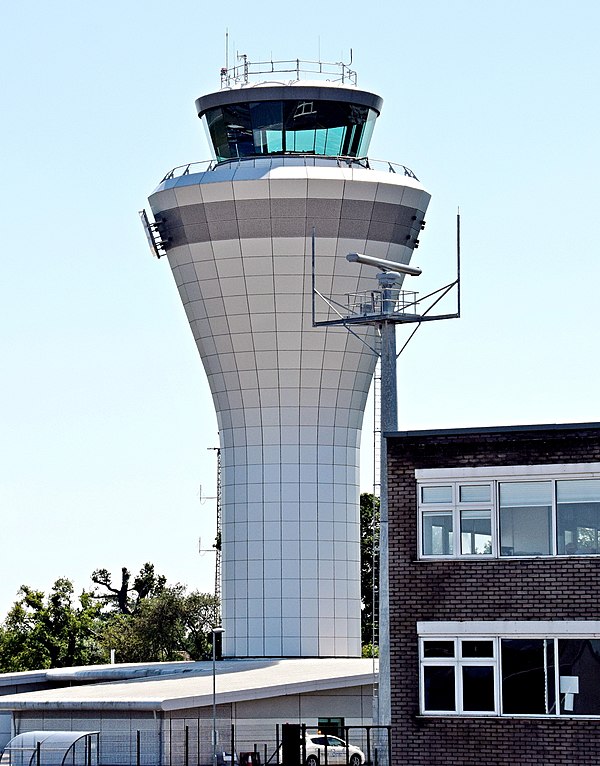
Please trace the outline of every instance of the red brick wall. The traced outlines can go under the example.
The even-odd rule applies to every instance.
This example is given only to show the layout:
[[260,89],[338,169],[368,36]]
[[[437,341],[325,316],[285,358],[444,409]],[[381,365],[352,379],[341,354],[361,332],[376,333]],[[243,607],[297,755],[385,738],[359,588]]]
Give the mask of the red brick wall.
[[600,462],[600,424],[565,426],[430,432],[409,432],[388,438],[389,472],[389,534],[393,763],[404,766],[583,766],[600,765],[600,719],[539,719],[419,716],[417,620],[600,620],[600,558],[464,561],[417,561],[417,503],[415,469],[485,466]]

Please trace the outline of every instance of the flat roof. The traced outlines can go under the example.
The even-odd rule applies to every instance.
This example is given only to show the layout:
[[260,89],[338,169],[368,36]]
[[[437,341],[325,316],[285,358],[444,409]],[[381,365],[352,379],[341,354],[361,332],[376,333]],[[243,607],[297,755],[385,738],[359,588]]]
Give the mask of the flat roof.
[[581,423],[538,424],[528,425],[493,426],[455,428],[443,429],[433,429],[402,431],[384,432],[384,438],[404,438],[449,435],[459,435],[495,433],[523,432],[530,431],[577,430],[600,430],[600,422],[586,422]]
[[[207,662],[169,663],[162,673],[159,667],[138,666],[140,674],[147,673],[144,677],[130,677],[136,667],[128,666],[129,678],[123,679],[119,666],[97,666],[93,668],[61,669],[53,679],[59,681],[91,681],[93,675],[100,682],[84,685],[19,693],[0,696],[0,710],[93,709],[167,711],[212,705],[212,661]],[[373,683],[373,663],[371,659],[352,658],[300,659],[223,660],[216,663],[216,687],[218,704],[259,699],[367,685]]]

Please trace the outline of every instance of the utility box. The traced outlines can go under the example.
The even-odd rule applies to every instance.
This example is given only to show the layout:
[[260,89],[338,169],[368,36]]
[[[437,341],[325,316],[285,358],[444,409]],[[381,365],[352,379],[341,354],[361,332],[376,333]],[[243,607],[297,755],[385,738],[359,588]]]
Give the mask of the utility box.
[[302,747],[301,732],[301,726],[298,724],[282,724],[282,762],[283,766],[300,766],[301,762],[301,751]]

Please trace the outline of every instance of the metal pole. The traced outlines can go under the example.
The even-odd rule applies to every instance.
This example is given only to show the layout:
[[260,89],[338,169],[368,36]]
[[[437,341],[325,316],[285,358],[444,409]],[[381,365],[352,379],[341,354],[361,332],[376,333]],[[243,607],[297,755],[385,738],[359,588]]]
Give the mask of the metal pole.
[[212,695],[212,707],[213,729],[212,733],[213,741],[213,766],[217,766],[217,741],[216,718],[216,636],[223,633],[224,629],[220,627],[213,627],[211,633],[212,631],[212,678],[213,682]]
[[379,591],[379,686],[377,720],[378,725],[390,725],[391,719],[390,653],[389,596],[388,516],[388,482],[386,433],[396,431],[398,418],[396,363],[396,345],[395,324],[392,319],[382,321],[381,328],[381,421],[380,532],[379,548],[380,560]]

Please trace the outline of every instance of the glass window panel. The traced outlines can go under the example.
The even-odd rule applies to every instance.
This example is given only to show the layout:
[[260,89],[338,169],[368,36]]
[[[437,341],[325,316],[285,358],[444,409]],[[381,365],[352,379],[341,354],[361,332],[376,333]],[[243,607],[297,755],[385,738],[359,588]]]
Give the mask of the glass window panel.
[[558,650],[560,693],[560,712],[569,715],[600,715],[600,639],[570,639],[558,641]]
[[423,528],[422,532],[423,550],[424,555],[453,555],[453,517],[451,512],[425,512],[423,515]]
[[452,486],[423,486],[421,489],[421,499],[423,503],[439,503],[439,504],[452,502]]
[[455,668],[452,666],[433,667],[427,666],[423,668],[424,676],[424,709],[427,711],[445,711],[450,712],[455,711],[456,707],[455,698]]
[[558,503],[557,509],[558,554],[598,554],[600,550],[600,502],[577,502],[573,503]]
[[490,640],[463,640],[461,643],[461,654],[463,658],[471,658],[482,657],[489,658],[494,656],[494,642]]
[[552,552],[551,529],[552,482],[517,482],[515,483],[501,483],[500,488],[500,552],[502,556],[539,555],[548,555]]
[[463,510],[460,515],[461,517],[461,553],[464,555],[491,555],[492,551],[491,510]]
[[502,507],[546,506],[552,504],[552,482],[513,482],[500,484],[500,503]]
[[481,502],[483,503],[491,501],[491,489],[490,485],[461,485],[459,488],[459,494],[460,502]]
[[536,639],[502,639],[501,644],[502,672],[502,711],[506,714],[546,714],[546,688],[545,665],[551,665],[545,657],[544,641]]
[[462,666],[462,707],[465,712],[493,712],[495,709],[494,686],[494,670],[493,666],[488,666],[479,665],[475,666]]
[[432,641],[428,640],[423,642],[423,656],[426,658],[453,658],[455,655],[455,648],[454,641],[450,640],[438,640]]
[[557,481],[557,498],[558,502],[580,502],[584,503],[593,502],[600,502],[600,479],[590,479],[586,480],[561,480]]

